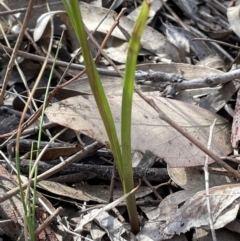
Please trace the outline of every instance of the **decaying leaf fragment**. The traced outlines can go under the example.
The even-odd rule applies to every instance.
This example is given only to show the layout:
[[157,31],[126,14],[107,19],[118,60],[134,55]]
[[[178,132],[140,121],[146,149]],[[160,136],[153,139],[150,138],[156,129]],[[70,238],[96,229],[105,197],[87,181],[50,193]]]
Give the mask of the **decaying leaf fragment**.
[[[165,122],[159,119],[157,112],[143,100],[138,96],[134,94],[132,117],[132,146],[133,150],[138,150],[143,152],[150,151],[159,157],[163,158],[171,167],[199,166],[204,164],[205,153],[199,150],[198,148]],[[213,133],[212,148],[213,152],[220,156],[227,155],[231,150],[229,138],[229,123],[223,118],[204,109],[188,104],[174,100],[167,99],[159,97],[151,97],[159,107],[165,113],[178,123],[186,132],[188,132],[204,145],[207,145],[209,133],[209,127],[217,117],[217,122]],[[76,96],[54,104],[46,109],[46,114],[51,121],[75,130],[80,132],[104,144],[109,145],[109,143],[103,124],[93,97],[91,96]],[[116,127],[118,137],[120,137],[120,131],[121,125],[120,121],[121,107],[121,96],[108,96],[109,101]]]
[[[158,241],[168,239],[172,237],[176,234],[185,233],[192,228],[201,227],[207,229],[209,229],[208,213],[207,209],[206,194],[205,190],[204,190],[197,193],[193,196],[188,199],[181,207],[173,207],[169,206],[170,202],[166,202],[167,206],[166,207],[162,206],[159,209],[159,216],[153,220],[149,220],[144,226],[138,235],[139,240]],[[221,228],[235,219],[239,209],[240,185],[238,184],[231,185],[226,185],[214,187],[209,190],[210,192],[211,211],[214,225],[214,228],[217,229]],[[145,238],[147,234],[147,240]]]
[[236,102],[234,115],[232,127],[231,138],[233,148],[237,148],[237,147],[239,143],[240,137],[240,132],[239,134],[240,129],[239,127],[240,123],[239,118],[240,120],[240,91],[238,91],[237,99]]
[[239,17],[240,6],[239,5],[234,7],[229,7],[227,10],[227,14],[228,20],[233,31],[239,36],[240,36],[239,25],[240,18]]
[[[185,232],[191,227],[198,227],[209,228],[208,214],[206,200],[206,195],[205,190],[199,192],[189,199],[175,214],[173,219],[169,220],[164,228],[164,233],[170,234],[174,231],[175,232]],[[238,212],[239,207],[239,203],[238,199],[240,195],[240,188],[239,184],[235,184],[231,185],[227,185],[217,186],[210,189],[210,199],[212,211],[214,226],[217,229],[223,227],[228,223],[234,220]]]

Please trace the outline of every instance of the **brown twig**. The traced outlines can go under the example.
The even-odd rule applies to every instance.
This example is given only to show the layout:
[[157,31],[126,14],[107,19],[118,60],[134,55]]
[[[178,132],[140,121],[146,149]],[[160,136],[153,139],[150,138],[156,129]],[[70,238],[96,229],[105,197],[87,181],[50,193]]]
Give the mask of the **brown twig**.
[[65,210],[61,207],[58,207],[52,214],[52,215],[47,218],[35,231],[34,233],[36,238],[37,238],[37,237],[44,228],[45,230],[46,226],[48,226],[55,218],[56,220],[56,218],[60,213],[64,211]]
[[224,168],[230,172],[238,179],[240,179],[240,173],[234,169],[226,163],[225,162],[221,160],[221,158],[216,155],[205,146],[203,144],[188,133],[183,130],[178,124],[167,116],[156,104],[153,99],[147,97],[136,87],[135,86],[135,90],[141,98],[142,98],[151,106],[158,112],[160,119],[164,120],[166,122],[196,146]]
[[[68,158],[63,162],[55,166],[44,173],[40,175],[37,176],[37,182],[39,182],[42,180],[44,180],[53,175],[74,162],[94,152],[102,147],[103,147],[103,145],[99,143],[95,142],[86,147],[82,150],[78,152],[72,156]],[[17,194],[18,194],[20,188],[18,187],[16,187],[6,193],[2,195],[0,195],[0,202],[2,202]],[[24,189],[25,191],[30,181],[32,185],[34,181],[34,178],[23,184],[22,185],[23,191]]]
[[[126,8],[122,8],[122,9],[118,15],[110,29],[107,33],[101,45],[102,50],[103,49],[111,35],[113,31],[119,23],[120,18],[123,16],[126,11]],[[99,50],[95,58],[96,60],[97,62],[99,58],[101,53]]]
[[158,200],[162,201],[163,199],[159,194],[157,191],[151,184],[147,179],[146,177],[143,177],[143,180],[153,192],[157,198]]
[[[18,51],[14,51],[16,52],[18,56],[36,61],[43,62],[47,59],[44,57],[29,53],[19,50]],[[119,75],[116,71],[104,69],[102,68],[97,68],[98,72],[101,74],[109,75],[111,76],[115,76],[119,77]],[[14,49],[8,47],[4,45],[0,44],[0,52],[8,52],[6,53],[12,54],[14,50]],[[71,64],[69,67],[69,69],[77,70],[81,70],[80,71],[85,69],[85,67],[84,65],[76,64]],[[67,68],[66,67],[70,64],[67,62],[56,60],[56,66]],[[48,59],[47,62],[47,64],[51,65],[54,63],[54,59]]]
[[121,223],[125,223],[126,221],[122,215],[121,214],[116,207],[114,207],[110,210],[112,210],[120,221]]
[[160,0],[162,5],[165,7],[172,16],[172,17],[176,19],[176,21],[180,26],[186,30],[190,30],[188,28],[177,15],[168,5],[167,3],[164,2],[166,1]]
[[[26,12],[28,9],[28,7],[24,8],[19,8],[11,10],[9,9],[10,10],[0,12],[0,16],[11,15],[15,14],[16,13]],[[50,7],[51,6],[56,6],[63,5],[62,1],[58,1],[56,2],[48,3]],[[40,5],[35,5],[34,4],[33,9],[37,9],[46,8],[46,4],[42,4]]]
[[199,41],[212,42],[223,45],[227,46],[231,48],[234,48],[239,50],[240,48],[239,46],[234,45],[221,41],[213,39],[203,38],[194,38],[193,41]]

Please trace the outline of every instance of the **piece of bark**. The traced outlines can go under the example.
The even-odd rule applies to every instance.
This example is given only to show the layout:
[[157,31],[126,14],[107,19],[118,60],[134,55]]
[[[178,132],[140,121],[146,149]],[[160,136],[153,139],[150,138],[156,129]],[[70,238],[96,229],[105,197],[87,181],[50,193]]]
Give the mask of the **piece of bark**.
[[[112,170],[112,166],[97,165],[79,164],[73,164],[62,170],[57,174],[62,175],[66,175],[72,173],[85,173],[83,172],[94,174],[100,179],[111,180]],[[168,173],[166,168],[146,168],[136,167],[138,168],[133,168],[133,175],[135,179],[140,179],[145,176],[149,181],[164,182],[168,180],[169,180],[169,178]],[[42,173],[48,170],[53,167],[53,165],[45,163],[46,162],[39,162],[38,169],[38,173]],[[21,171],[24,175],[29,173],[29,161],[27,160],[22,160],[20,164]]]

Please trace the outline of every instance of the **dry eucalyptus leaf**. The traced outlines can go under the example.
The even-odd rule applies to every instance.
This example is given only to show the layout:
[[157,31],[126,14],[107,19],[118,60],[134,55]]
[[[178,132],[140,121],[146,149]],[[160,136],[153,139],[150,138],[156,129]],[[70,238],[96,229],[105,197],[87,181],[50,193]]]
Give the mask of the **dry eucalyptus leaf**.
[[[175,233],[179,234],[182,232],[184,233],[188,230],[193,227],[201,227],[209,229],[208,213],[207,209],[206,200],[206,191],[204,190],[197,193],[192,197],[187,200],[178,210],[173,212],[170,218],[163,229],[163,232],[170,235]],[[233,185],[225,185],[211,188],[209,191],[210,192],[211,212],[213,219],[215,230],[223,227],[227,224],[235,219],[238,212],[239,206],[240,186],[238,183]],[[162,216],[160,218],[162,221]]]
[[[177,51],[174,46],[169,43],[163,35],[154,29],[146,25],[141,40],[142,49],[143,48],[161,57],[166,57],[171,59],[176,62],[180,61],[179,60],[179,56]],[[98,31],[102,33],[107,34],[114,22],[114,20],[117,16],[117,12],[111,11],[107,14],[108,10],[109,9],[102,8],[85,3],[81,1],[80,7],[83,20],[88,29],[91,31],[95,30],[101,20],[107,15],[103,23],[99,26]],[[62,11],[55,11],[45,13],[40,16],[37,22],[37,25],[34,31],[34,41],[40,39],[51,17],[57,15],[64,23],[67,27],[67,30],[70,31],[71,44],[73,45],[73,49],[76,49],[78,47],[78,43],[69,20],[66,13]],[[123,29],[131,35],[134,23],[135,22],[126,16],[122,16],[120,20],[120,24]],[[116,28],[111,35],[125,41],[126,41],[126,38],[118,28]],[[122,54],[126,58],[126,51],[123,51]]]
[[130,233],[118,219],[108,214],[110,213],[103,211],[96,216],[94,220],[107,234],[111,241],[137,241],[137,239],[131,234]]
[[[45,151],[41,158],[42,161],[47,161],[56,160],[56,159],[61,157],[62,156],[69,156],[74,154],[79,151],[83,149],[83,148],[79,146],[72,147],[68,146],[70,147],[63,147],[49,148],[46,150]],[[27,159],[36,158],[39,152],[36,150],[32,150],[32,151],[25,154],[24,157],[25,158]]]
[[200,61],[199,64],[213,68],[220,69],[225,69],[225,64],[222,58],[216,53],[214,49],[210,49],[207,44],[203,41],[195,41],[194,39],[198,37],[195,33],[189,31],[178,27],[174,27],[169,25],[165,25],[167,29],[167,36],[170,42],[180,49],[181,49],[182,52],[186,53],[186,56],[190,55],[191,57],[190,49],[193,49],[194,51],[197,55]]
[[240,9],[240,5],[233,7],[229,7],[227,10],[227,14],[228,20],[233,31],[240,37],[240,31],[239,26],[240,20],[239,15]]
[[[168,173],[171,179],[178,185],[182,188],[186,190],[189,190],[197,192],[205,189],[205,179],[204,172],[202,167],[196,167],[176,168],[172,168],[168,165]],[[235,183],[237,181],[233,178],[221,175],[219,175],[211,173],[210,175],[209,184],[210,187],[218,186],[226,184]]]
[[68,36],[71,42],[72,48],[74,50],[78,49],[80,45],[73,28],[69,18],[66,12],[64,11],[62,11],[58,10],[60,11],[55,11],[47,12],[43,14],[38,18],[35,29],[34,28],[33,37],[35,41],[36,41],[40,40],[43,36],[43,34],[49,26],[48,24],[51,18],[52,18],[55,16],[56,16],[64,23],[66,27],[68,32]]
[[147,216],[149,220],[153,220],[157,218],[161,215],[162,216],[168,216],[170,212],[171,214],[173,211],[173,209],[176,210],[178,209],[179,205],[185,202],[188,198],[192,197],[195,193],[195,192],[183,190],[180,190],[180,191],[173,193],[164,198],[158,207],[151,207],[151,209],[146,209],[149,207],[144,207],[142,206],[141,208],[144,212],[146,216]]
[[35,29],[34,28],[33,37],[33,38],[36,43],[39,39],[41,39],[42,36],[51,18],[53,18],[55,14],[62,12],[60,13],[66,13],[63,11],[56,11],[52,12],[48,12],[43,14],[38,18]]
[[95,222],[93,222],[91,223],[90,234],[93,240],[104,240],[102,239],[103,237],[106,233],[103,229],[98,226]]
[[[140,241],[147,235],[149,241],[158,241],[171,238],[176,234],[184,233],[193,228],[201,227],[207,229],[209,229],[208,213],[206,201],[206,191],[205,190],[195,194],[194,196],[190,198],[182,205],[178,205],[171,209],[168,202],[166,207],[161,206],[161,210],[168,209],[169,211],[168,215],[159,215],[159,217],[148,221],[138,235]],[[210,191],[211,211],[215,230],[221,228],[235,219],[237,215],[239,208],[240,186],[238,183],[233,185],[225,185],[217,187],[214,187],[209,190]]]
[[106,201],[98,196],[98,198],[96,195],[92,195],[89,193],[85,192],[81,190],[77,190],[74,188],[58,183],[50,181],[45,181],[45,180],[38,183],[38,187],[39,187],[50,192],[59,195],[57,196],[61,196],[71,198],[76,200],[85,201],[95,201],[101,203],[107,203],[107,201]]
[[[103,50],[108,56],[111,59],[118,63],[126,63],[126,55],[128,48],[128,42],[125,40],[123,40],[113,36],[109,36],[108,40],[105,45]],[[96,39],[98,43],[102,43],[104,40],[106,36],[104,33],[99,32],[95,32],[94,34],[94,38]],[[139,56],[153,55],[152,54],[151,52],[141,48],[138,53]],[[128,34],[130,39],[130,34],[127,33],[127,37],[128,36]]]
[[[100,203],[107,203],[109,200],[110,195],[109,190],[109,186],[107,185],[90,185],[86,184],[82,185],[75,184],[76,188],[72,188],[66,185],[50,181],[42,181],[39,183],[39,187],[50,192],[59,196],[67,197],[78,200],[85,201],[94,201]],[[151,193],[152,193],[152,191],[149,187],[145,186],[140,186],[137,190],[135,194],[136,198],[141,198]],[[115,200],[123,196],[123,189],[121,184],[117,182],[114,188],[113,200]],[[160,184],[156,186],[153,188],[158,189]]]
[[[154,29],[148,26],[146,26],[143,33],[141,40],[141,44],[144,49],[148,50],[157,55],[161,57],[166,57],[171,59],[176,62],[180,61],[179,60],[179,55],[177,51],[172,44],[169,43],[163,35]],[[108,9],[101,8],[84,3],[81,2],[81,11],[84,22],[90,31],[94,30],[101,20],[107,13]],[[118,14],[113,11],[110,11],[102,24],[99,26],[98,31],[107,34]],[[122,16],[119,22],[122,28],[123,28],[131,35],[134,23],[135,22],[126,16]],[[122,33],[118,28],[115,28],[112,34],[112,36],[119,38],[119,39],[126,40],[125,36]]]
[[[170,166],[175,167],[198,166],[204,164],[206,154],[199,150],[198,148],[165,122],[159,119],[157,112],[142,99],[138,95],[134,95],[133,101],[132,122],[132,149],[144,152],[150,151],[157,156],[163,158]],[[226,155],[231,152],[229,137],[229,123],[224,118],[198,107],[174,100],[167,99],[159,97],[150,97],[164,113],[177,122],[185,131],[189,133],[204,145],[207,145],[209,134],[209,127],[217,117],[217,122],[213,131],[212,150],[214,153],[220,156]],[[50,121],[54,122],[80,132],[100,142],[109,146],[109,142],[104,128],[103,123],[94,100],[93,96],[76,96],[54,104],[46,109],[46,114]],[[107,96],[109,101],[117,131],[118,137],[120,137],[121,119],[121,96]]]
[[134,189],[128,193],[125,194],[116,200],[112,202],[107,204],[103,207],[99,209],[95,209],[91,211],[91,212],[84,216],[82,220],[81,219],[81,223],[75,230],[76,232],[82,230],[85,225],[93,220],[100,214],[105,211],[108,211],[114,207],[115,207],[120,203],[123,201],[131,194],[135,191],[136,191],[137,188]]
[[[190,197],[191,197],[193,193],[189,191],[183,190],[171,194],[162,200],[158,207],[153,207],[141,206],[141,208],[149,220],[153,220],[161,215],[164,216],[162,217],[168,216],[169,212],[173,213],[173,210],[177,210],[179,205],[180,205]],[[184,234],[179,234],[181,235],[176,235],[174,236],[170,239],[167,240],[171,241],[185,241],[187,240]],[[151,238],[151,230],[149,230],[148,231],[141,235],[141,241],[148,241],[152,240]],[[150,235],[148,237],[147,232],[149,231]],[[160,235],[159,240],[160,241],[161,240],[161,236]]]
[[[232,232],[226,229],[227,228],[222,228],[224,229],[215,230],[217,239],[219,241],[239,241],[240,239],[240,235],[234,232]],[[212,236],[211,231],[209,231],[202,229],[196,229],[193,235],[193,237],[192,241],[211,241],[213,240]]]
[[205,97],[201,98],[201,99],[199,102],[199,106],[208,110],[214,113],[215,113],[221,109],[227,103],[240,87],[240,84],[237,79],[236,81],[231,81],[224,85],[219,88],[221,89],[214,90],[209,94]]

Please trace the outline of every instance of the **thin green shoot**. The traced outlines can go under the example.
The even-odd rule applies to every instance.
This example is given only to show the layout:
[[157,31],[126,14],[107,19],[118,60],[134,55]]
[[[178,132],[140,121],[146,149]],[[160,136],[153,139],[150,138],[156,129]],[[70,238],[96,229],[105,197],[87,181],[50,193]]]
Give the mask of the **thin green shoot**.
[[[27,227],[24,228],[25,230],[24,234],[26,239],[27,236],[26,231],[28,231],[31,241],[35,240],[34,231],[35,233],[34,227],[35,229],[35,209],[36,199],[37,175],[37,166],[35,167],[34,172],[34,181],[32,193],[32,197],[30,200],[29,196],[29,191],[27,190],[25,198],[24,199],[24,195],[22,187],[22,181],[20,177],[20,171],[19,156],[19,152],[16,148],[16,165],[18,180],[20,188],[20,197],[22,201],[24,211],[25,215],[25,220]],[[46,107],[46,102],[49,91],[51,80],[53,76],[53,72],[57,58],[57,57],[62,39],[62,35],[58,45],[54,61],[49,77],[48,84],[46,89],[44,102],[43,105],[43,109],[47,108]],[[40,125],[38,138],[37,147],[37,157],[38,155],[40,150],[40,146],[42,129],[44,113],[43,111],[40,120]],[[32,178],[30,173],[28,177]],[[30,202],[32,199],[31,203]]]
[[[131,142],[131,130],[132,110],[133,94],[135,79],[135,73],[141,37],[147,20],[150,8],[150,4],[146,1],[143,1],[141,10],[139,16],[135,22],[131,38],[130,38],[125,71],[124,79],[123,92],[122,103],[121,126],[121,132],[122,154],[122,160],[124,161],[124,165],[125,169],[123,173],[123,178],[124,180],[123,185],[124,189],[124,193],[131,191],[134,185],[132,167]],[[138,227],[136,217],[137,219],[137,212],[135,199],[135,195],[133,194],[126,199],[130,220],[135,220],[130,222],[134,224],[134,230],[137,230]]]
[[[25,202],[27,206],[27,213],[26,218],[28,230],[30,238],[30,240],[34,240],[35,239],[34,235],[35,221],[35,207],[32,205],[35,205],[35,201],[34,199],[29,197],[30,198],[25,198]],[[31,165],[32,167],[33,154],[34,146],[35,142],[32,142],[30,154],[30,162],[29,173],[30,175]],[[35,189],[33,193],[37,192],[36,191]],[[33,188],[36,189],[36,186]],[[36,169],[37,171],[37,168]]]
[[[61,47],[63,32],[60,39],[60,40],[58,44],[56,53],[53,64],[51,68],[51,69],[45,93],[43,105],[43,110],[40,119],[39,130],[38,135],[37,148],[36,157],[38,157],[40,151],[40,147],[42,135],[42,128],[44,120],[44,111],[46,108],[47,98],[49,91],[51,83],[51,81],[53,77],[54,70],[58,54]],[[35,230],[34,231],[35,225],[35,212],[36,198],[37,178],[38,170],[38,166],[37,164],[34,170],[34,179],[31,202],[29,206],[28,221],[28,227],[29,233],[31,240],[34,240],[35,238],[34,234]],[[31,169],[29,169],[29,179],[31,179]],[[32,159],[33,149],[32,148],[31,155],[31,161]]]
[[[135,76],[136,61],[140,44],[140,40],[147,18],[150,6],[150,1],[144,0],[142,7],[141,12],[135,23],[132,37],[130,41],[130,45],[128,53],[123,91],[122,114],[122,128],[121,133],[122,149],[119,143],[111,110],[98,73],[89,48],[83,23],[78,1],[76,0],[62,0],[67,11],[78,39],[81,45],[87,74],[91,89],[104,124],[109,140],[109,144],[112,151],[121,180],[123,185],[124,193],[131,191],[134,187],[132,170],[131,149],[131,115],[133,91]],[[134,195],[130,195],[127,199],[127,207],[129,214],[131,224],[132,232],[137,233],[139,229],[136,204]]]

